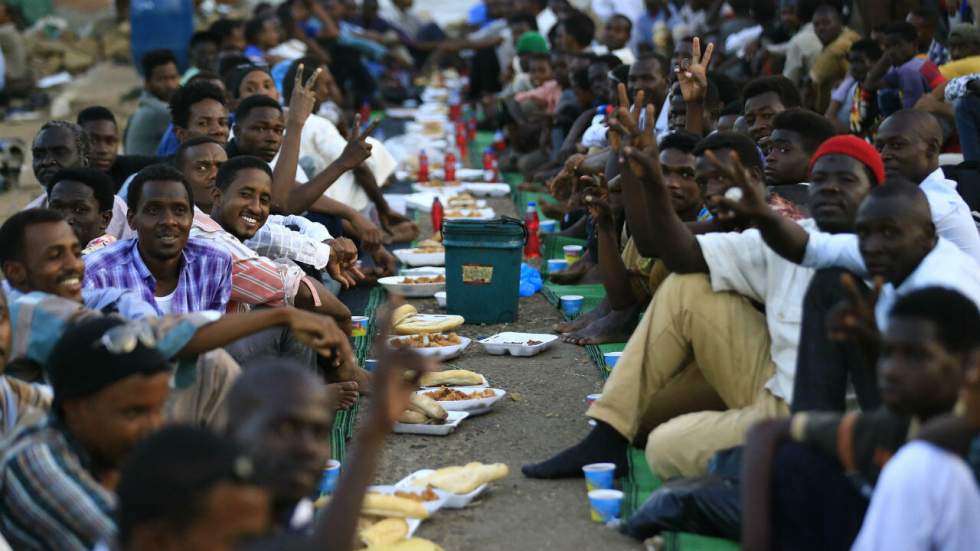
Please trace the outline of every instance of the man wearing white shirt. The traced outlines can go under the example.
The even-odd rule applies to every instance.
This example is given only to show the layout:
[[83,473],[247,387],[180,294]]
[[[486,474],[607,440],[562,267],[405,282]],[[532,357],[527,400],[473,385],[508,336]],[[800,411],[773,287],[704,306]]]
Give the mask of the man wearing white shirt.
[[[768,245],[786,259],[814,269],[836,268],[845,270],[862,279],[875,278],[883,283],[876,303],[872,300],[874,319],[865,319],[872,314],[861,315],[872,307],[857,303],[860,283],[856,282],[850,288],[840,285],[841,272],[828,272],[822,305],[810,301],[817,291],[818,275],[807,293],[793,404],[793,410],[843,410],[848,376],[855,387],[861,407],[866,410],[876,407],[882,402],[872,377],[860,375],[873,363],[874,347],[866,345],[875,338],[861,340],[863,344],[840,344],[828,338],[825,319],[841,299],[853,301],[847,312],[847,338],[877,334],[886,324],[888,312],[898,297],[923,287],[938,286],[956,290],[980,305],[980,269],[974,259],[949,241],[937,235],[926,196],[920,188],[896,177],[883,186],[875,188],[861,206],[857,215],[856,234],[830,234],[807,231],[779,217],[766,206],[760,194],[747,186],[742,186],[743,196],[739,202],[723,200],[723,206],[751,219]],[[827,349],[838,345],[856,347],[829,353]],[[834,279],[839,283],[834,289],[829,288]]]
[[[534,478],[580,477],[582,465],[594,462],[620,462],[630,441],[651,428],[646,447],[648,465],[661,478],[700,476],[715,451],[741,444],[746,430],[757,420],[788,415],[792,396],[801,317],[800,300],[814,271],[787,261],[766,245],[757,229],[694,235],[670,207],[669,194],[650,158],[641,183],[627,171],[620,173],[627,219],[642,255],[659,257],[673,273],[659,288],[597,400],[586,413],[598,423],[583,442],[542,463],[523,467],[524,474]],[[834,165],[853,178],[817,183],[810,187],[810,202],[815,219],[792,225],[801,231],[847,231],[853,223],[853,210],[877,179],[862,163],[846,157],[853,163]],[[742,159],[753,186],[763,187],[761,161],[753,141],[741,134],[721,131],[702,140],[695,151],[697,181],[710,181],[716,195],[732,183],[730,154]],[[828,193],[843,209],[823,209]],[[714,166],[711,154],[726,164]],[[754,304],[764,305],[763,314]]]
[[939,236],[953,243],[980,263],[980,235],[970,213],[969,208],[956,190],[957,183],[946,178],[939,166],[939,154],[942,142],[942,131],[934,116],[924,111],[905,109],[896,112],[882,122],[875,138],[875,145],[881,155],[888,177],[901,176],[919,185],[928,200],[933,223]]

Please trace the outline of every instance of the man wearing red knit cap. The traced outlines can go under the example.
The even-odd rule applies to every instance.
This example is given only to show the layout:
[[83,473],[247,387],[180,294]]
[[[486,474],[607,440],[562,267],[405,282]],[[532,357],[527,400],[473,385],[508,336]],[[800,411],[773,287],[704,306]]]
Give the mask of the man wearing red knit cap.
[[[636,150],[624,150],[624,155],[644,168],[638,175],[627,169],[622,188],[652,190],[647,198],[651,219],[663,244],[660,257],[674,273],[659,288],[604,387],[602,397],[586,412],[597,424],[584,440],[547,460],[521,469],[527,477],[558,478],[580,476],[585,463],[622,461],[631,442],[649,432],[646,448],[647,463],[660,478],[700,476],[716,451],[741,444],[749,427],[758,420],[788,415],[792,401],[802,318],[802,299],[815,272],[783,258],[765,242],[757,229],[694,235],[668,211],[667,193],[653,157]],[[883,178],[882,162],[870,145],[863,143],[820,155],[813,167],[808,203],[813,219],[785,222],[802,231],[832,234],[854,231],[854,216],[860,202]],[[741,145],[744,136],[721,132],[703,139],[697,149],[696,178],[720,182],[727,196],[750,187],[761,197],[764,187],[753,144]],[[730,219],[731,212],[721,209],[718,216]]]

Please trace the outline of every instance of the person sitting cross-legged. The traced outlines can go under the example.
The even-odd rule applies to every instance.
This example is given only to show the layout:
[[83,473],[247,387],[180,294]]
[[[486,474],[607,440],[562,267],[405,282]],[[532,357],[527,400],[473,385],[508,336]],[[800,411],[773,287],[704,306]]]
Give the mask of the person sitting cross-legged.
[[[879,481],[879,475],[890,467],[893,454],[927,422],[951,411],[956,403],[965,374],[980,343],[980,314],[972,300],[953,290],[937,287],[922,288],[900,297],[888,313],[888,325],[882,335],[880,355],[870,369],[876,371],[884,405],[872,412],[800,412],[787,419],[762,422],[751,430],[744,453],[742,495],[744,525],[742,549],[850,550],[868,505],[868,495]],[[904,501],[902,507],[910,507],[914,501]]]
[[[581,345],[626,341],[642,308],[668,274],[659,261],[640,256],[632,236],[625,244],[621,254],[611,214],[606,206],[600,209],[593,206],[598,201],[593,201],[592,215],[598,231],[600,267],[607,296],[596,308],[563,326],[562,340]],[[704,191],[695,179],[695,157],[693,153],[699,139],[692,134],[677,132],[663,138],[660,145],[660,162],[674,211],[685,222],[711,220],[711,214],[704,205]],[[610,188],[610,204],[614,198],[622,203],[621,192]]]
[[[673,212],[652,145],[654,140],[634,130],[633,145],[623,149],[624,157],[642,164],[620,163],[626,209],[640,206],[658,238],[659,256],[673,273],[659,288],[597,400],[586,413],[598,424],[583,441],[543,463],[523,467],[526,476],[546,478],[580,476],[583,464],[612,460],[624,474],[628,444],[649,432],[646,447],[648,465],[661,478],[700,476],[714,452],[741,444],[748,429],[757,420],[789,414],[801,318],[799,302],[813,272],[785,260],[767,246],[757,230],[694,235]],[[808,192],[813,220],[789,223],[803,231],[847,232],[853,228],[855,206],[884,176],[879,157],[867,143],[855,146],[855,153],[817,158],[813,172],[833,170],[833,178],[815,179]],[[754,144],[744,135],[721,132],[703,139],[696,150],[696,178],[726,189],[736,184],[731,172],[712,160],[728,163],[740,157],[748,168],[742,174],[762,196],[761,162]],[[621,111],[617,118],[628,121],[629,114]],[[753,303],[764,305],[762,313]]]

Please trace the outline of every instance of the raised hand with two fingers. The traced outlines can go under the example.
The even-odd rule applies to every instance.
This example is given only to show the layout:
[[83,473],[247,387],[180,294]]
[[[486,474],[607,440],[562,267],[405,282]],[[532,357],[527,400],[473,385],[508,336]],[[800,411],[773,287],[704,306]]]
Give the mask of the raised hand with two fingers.
[[337,160],[341,162],[343,167],[349,170],[354,169],[370,157],[372,149],[372,145],[366,141],[369,136],[377,127],[380,123],[381,119],[374,119],[362,132],[361,127],[362,122],[359,114],[355,116],[354,122],[350,131],[347,144],[341,153]]
[[729,151],[728,157],[725,162],[712,151],[707,150],[705,156],[718,172],[733,184],[722,196],[714,196],[709,198],[710,202],[719,207],[718,212],[719,222],[730,222],[740,217],[752,220],[769,214],[771,210],[766,200],[765,191],[760,184],[752,178],[751,173],[742,163],[735,151]]
[[681,92],[685,102],[693,103],[703,101],[707,86],[707,72],[714,50],[714,44],[709,42],[702,56],[700,39],[695,36],[692,40],[692,56],[689,61],[685,59],[682,63],[674,67],[675,76],[680,86]]
[[292,93],[289,102],[289,109],[288,113],[289,121],[302,125],[312,113],[317,101],[314,89],[317,80],[322,71],[322,67],[316,69],[304,83],[302,80],[304,64],[300,64],[297,69]]

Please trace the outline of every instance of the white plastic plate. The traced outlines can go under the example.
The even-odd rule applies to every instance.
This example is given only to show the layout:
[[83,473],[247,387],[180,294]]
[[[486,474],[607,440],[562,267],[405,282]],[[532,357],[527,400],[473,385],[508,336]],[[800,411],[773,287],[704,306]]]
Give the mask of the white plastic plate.
[[426,192],[434,192],[446,195],[454,195],[462,192],[467,184],[458,183],[451,185],[442,185],[436,186],[428,185],[418,182],[412,183],[412,190],[419,193]]
[[424,276],[445,275],[445,267],[429,266],[425,266],[421,267],[402,269],[399,275],[414,277]]
[[403,282],[407,276],[390,276],[379,279],[378,282],[390,292],[408,297],[431,297],[437,292],[445,289],[445,282],[435,283],[428,283],[406,284]]
[[509,185],[505,183],[491,183],[469,182],[464,182],[462,185],[463,189],[476,196],[502,197],[508,195],[511,189]]
[[[539,334],[508,332],[502,332],[482,340],[478,341],[488,353],[494,355],[502,355],[508,353],[514,356],[533,356],[550,347],[557,341],[558,336],[551,334]],[[527,344],[531,339],[540,343],[533,345]]]
[[418,252],[418,249],[397,249],[392,252],[402,262],[410,266],[445,266],[445,252]]
[[456,176],[460,181],[469,182],[475,182],[482,181],[484,177],[484,173],[483,169],[471,168],[459,168],[456,172]]
[[[477,415],[489,412],[492,408],[494,404],[506,395],[506,391],[499,389],[493,388],[494,396],[486,398],[467,400],[443,401],[438,401],[439,405],[448,411],[468,411],[471,416]],[[478,387],[468,386],[470,387],[452,387],[456,390],[468,393],[485,389]],[[427,389],[416,391],[420,394],[432,391],[436,389]]]
[[[470,344],[471,339],[460,335],[461,343],[456,345],[440,347],[412,348],[412,350],[423,356],[435,356],[441,359],[451,359],[459,356],[466,347]],[[397,339],[406,338],[411,335],[394,336],[389,339],[389,343]]]
[[[392,485],[376,485],[368,487],[367,492],[388,495],[392,495],[397,491],[420,493],[425,487],[413,487],[408,488]],[[430,517],[445,505],[446,501],[453,495],[440,489],[433,488],[434,492],[439,496],[439,499],[433,501],[421,502],[430,515]]]
[[396,422],[394,428],[394,433],[442,436],[446,436],[455,430],[459,425],[461,421],[470,415],[469,412],[461,411],[449,411],[447,421],[441,425],[435,424],[409,424]]
[[[465,507],[474,499],[485,491],[487,487],[486,482],[468,494],[460,495],[450,493],[448,498],[442,508],[453,509],[457,509]],[[407,489],[420,487],[424,487],[425,483],[416,485],[415,480],[419,478],[435,472],[433,469],[422,469],[411,474],[394,485],[401,489]]]

